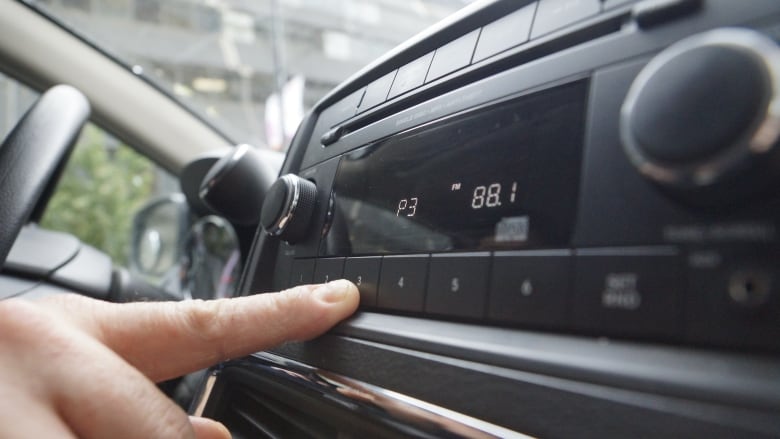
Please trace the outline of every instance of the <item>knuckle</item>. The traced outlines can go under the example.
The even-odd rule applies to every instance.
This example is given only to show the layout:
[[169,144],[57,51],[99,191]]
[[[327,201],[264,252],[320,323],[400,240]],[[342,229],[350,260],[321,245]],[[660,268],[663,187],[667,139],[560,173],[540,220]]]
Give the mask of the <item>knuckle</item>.
[[218,337],[218,332],[215,328],[219,323],[219,318],[222,313],[221,308],[223,306],[215,301],[207,302],[200,299],[184,302],[185,311],[181,315],[184,319],[184,325],[187,330],[198,337],[207,341],[213,340]]
[[21,335],[29,329],[48,327],[48,320],[44,312],[32,303],[22,299],[10,299],[0,302],[0,327],[5,337],[16,335]]
[[297,287],[272,296],[274,304],[273,313],[276,317],[274,322],[268,322],[275,326],[282,339],[289,341],[294,340],[303,340],[311,338],[316,329],[321,326],[321,322],[327,319],[328,311],[319,301],[311,300],[311,288],[303,287]]
[[281,314],[285,314],[298,310],[311,304],[311,300],[312,286],[299,286],[274,294],[269,295],[274,299],[274,310]]
[[232,317],[229,302],[223,299],[208,301],[198,300],[184,302],[185,311],[180,314],[184,320],[182,325],[188,333],[194,337],[210,345],[215,351],[215,355],[220,358],[224,357],[226,350],[226,329]]

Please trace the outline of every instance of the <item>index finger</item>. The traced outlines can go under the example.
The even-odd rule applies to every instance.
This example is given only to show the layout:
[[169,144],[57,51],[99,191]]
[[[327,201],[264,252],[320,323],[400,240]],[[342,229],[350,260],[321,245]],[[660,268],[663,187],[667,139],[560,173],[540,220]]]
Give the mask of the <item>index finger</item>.
[[77,297],[67,299],[67,317],[117,353],[151,379],[157,381],[168,379],[206,367],[227,359],[246,355],[292,340],[305,340],[319,335],[355,311],[359,301],[358,289],[349,281],[339,280],[325,284],[301,286],[278,293],[268,293],[236,298],[206,301],[152,302],[125,304],[114,304]]

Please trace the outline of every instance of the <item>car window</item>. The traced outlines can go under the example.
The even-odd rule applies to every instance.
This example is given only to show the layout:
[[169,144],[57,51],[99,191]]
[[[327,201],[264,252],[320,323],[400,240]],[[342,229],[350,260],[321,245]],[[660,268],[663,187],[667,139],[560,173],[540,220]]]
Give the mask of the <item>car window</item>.
[[171,174],[94,124],[89,123],[84,128],[51,199],[48,204],[40,224],[45,228],[72,233],[83,241],[107,253],[117,264],[127,266],[129,262],[131,232],[134,215],[147,202],[178,190],[177,180]]
[[132,68],[133,72],[156,83],[177,99],[195,111],[234,142],[281,150],[286,148],[305,112],[339,83],[401,42],[466,5],[471,0],[218,0],[37,0],[28,2],[42,12],[52,16]]
[[[41,219],[40,225],[46,228],[71,233],[86,243],[106,252],[116,264],[127,266],[129,261],[132,223],[135,212],[151,200],[178,191],[178,181],[169,173],[95,124],[89,122],[83,130]],[[0,74],[0,134],[5,137],[40,94],[10,77]]]

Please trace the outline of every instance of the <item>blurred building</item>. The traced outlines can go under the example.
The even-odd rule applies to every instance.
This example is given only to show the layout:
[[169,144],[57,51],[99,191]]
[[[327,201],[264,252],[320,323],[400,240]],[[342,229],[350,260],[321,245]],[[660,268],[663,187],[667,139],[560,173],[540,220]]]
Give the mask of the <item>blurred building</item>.
[[[237,142],[267,145],[269,137],[275,144],[281,134],[284,147],[301,114],[341,81],[398,44],[426,27],[464,6],[467,0],[107,0],[39,0],[37,4],[130,64],[139,66],[148,77],[152,78],[215,124]],[[285,87],[289,93],[281,98],[277,93]],[[288,125],[286,137],[282,125]]]

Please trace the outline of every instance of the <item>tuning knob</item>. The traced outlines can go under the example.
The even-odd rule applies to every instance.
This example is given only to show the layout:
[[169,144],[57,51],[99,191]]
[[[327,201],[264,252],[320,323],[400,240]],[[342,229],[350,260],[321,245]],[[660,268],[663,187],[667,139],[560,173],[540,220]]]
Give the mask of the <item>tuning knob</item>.
[[316,187],[313,182],[303,179],[293,174],[286,174],[278,179],[269,189],[262,207],[260,222],[264,229],[269,235],[277,236],[291,244],[302,240],[305,236],[312,218],[316,201]]
[[638,75],[630,88],[621,110],[620,131],[625,152],[641,174],[660,185],[678,192],[712,199],[737,198],[759,190],[780,174],[780,156],[777,144],[780,137],[780,48],[770,39],[752,30],[732,28],[724,28],[692,36],[672,45],[652,59]]

